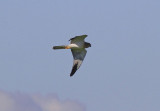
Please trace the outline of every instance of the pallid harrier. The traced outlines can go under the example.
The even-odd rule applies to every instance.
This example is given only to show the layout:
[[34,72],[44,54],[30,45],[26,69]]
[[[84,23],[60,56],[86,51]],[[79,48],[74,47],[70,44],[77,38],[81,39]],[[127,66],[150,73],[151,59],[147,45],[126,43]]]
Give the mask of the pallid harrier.
[[71,49],[72,54],[74,59],[72,70],[70,74],[70,76],[73,76],[75,72],[79,69],[84,59],[87,52],[85,48],[91,47],[91,44],[84,41],[84,39],[88,36],[86,35],[83,35],[79,36],[75,36],[75,37],[70,39],[69,41],[71,41],[70,44],[65,46],[66,45],[58,46],[54,46],[53,49]]

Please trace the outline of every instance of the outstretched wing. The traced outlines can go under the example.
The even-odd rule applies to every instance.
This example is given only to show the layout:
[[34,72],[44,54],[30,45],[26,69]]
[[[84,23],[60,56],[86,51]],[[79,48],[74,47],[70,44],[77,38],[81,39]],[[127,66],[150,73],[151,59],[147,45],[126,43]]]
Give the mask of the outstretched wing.
[[74,60],[72,70],[70,74],[70,76],[73,76],[75,72],[79,69],[84,59],[87,52],[85,49],[71,49]]
[[83,35],[79,36],[75,36],[75,37],[70,39],[69,41],[71,41],[71,45],[73,43],[76,43],[82,41],[84,42],[84,39],[88,36],[86,35]]

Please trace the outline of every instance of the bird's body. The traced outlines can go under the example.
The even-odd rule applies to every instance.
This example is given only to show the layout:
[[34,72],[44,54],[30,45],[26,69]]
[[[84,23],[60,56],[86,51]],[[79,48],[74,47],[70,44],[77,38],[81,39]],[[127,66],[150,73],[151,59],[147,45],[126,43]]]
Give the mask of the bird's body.
[[79,49],[84,47],[80,44],[70,44],[67,46],[71,48],[69,49]]
[[65,46],[66,45],[60,46],[54,46],[53,49],[71,49],[72,54],[74,59],[72,70],[70,74],[70,76],[73,76],[76,71],[78,70],[82,63],[84,59],[87,52],[85,48],[91,47],[91,44],[84,41],[84,39],[88,36],[86,35],[80,35],[82,36],[77,36],[75,37],[70,39],[69,41],[71,41],[70,44]]

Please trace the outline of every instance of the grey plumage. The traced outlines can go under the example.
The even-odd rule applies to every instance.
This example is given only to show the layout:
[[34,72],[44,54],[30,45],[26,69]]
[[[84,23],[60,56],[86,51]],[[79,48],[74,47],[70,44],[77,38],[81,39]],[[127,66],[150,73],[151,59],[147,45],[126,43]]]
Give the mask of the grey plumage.
[[86,55],[87,51],[84,49],[71,49],[72,54],[74,59],[73,64],[72,70],[70,74],[70,76],[73,76],[75,72],[79,69]]
[[91,44],[84,41],[84,39],[88,36],[86,35],[83,35],[79,36],[75,36],[75,37],[70,39],[69,41],[71,41],[70,44],[65,46],[66,45],[58,46],[54,46],[53,49],[71,49],[71,50],[73,57],[74,61],[73,62],[73,66],[71,71],[70,76],[73,76],[75,73],[80,67],[85,57],[87,52],[85,48],[91,47]]

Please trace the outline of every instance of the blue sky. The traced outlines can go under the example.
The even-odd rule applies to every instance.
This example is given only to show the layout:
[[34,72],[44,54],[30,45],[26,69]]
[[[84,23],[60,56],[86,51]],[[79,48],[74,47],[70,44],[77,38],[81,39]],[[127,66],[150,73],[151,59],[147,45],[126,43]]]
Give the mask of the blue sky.
[[[6,111],[20,111],[24,109],[32,111],[65,111],[95,111],[159,111],[160,109],[160,68],[159,70],[160,62],[160,32],[160,19],[159,10],[160,0],[84,0],[4,0],[0,0],[0,67],[1,67],[0,74],[0,102],[1,110]],[[73,77],[69,77],[73,62],[73,58],[70,50],[60,50],[58,51],[52,50],[52,46],[59,45],[69,44],[69,39],[77,35],[81,35],[84,34],[88,34],[86,41],[91,43],[93,47],[89,48],[83,64]],[[26,109],[25,105],[29,103],[30,104]],[[15,105],[17,104],[22,104],[19,106]],[[53,109],[57,107],[60,109]]]

